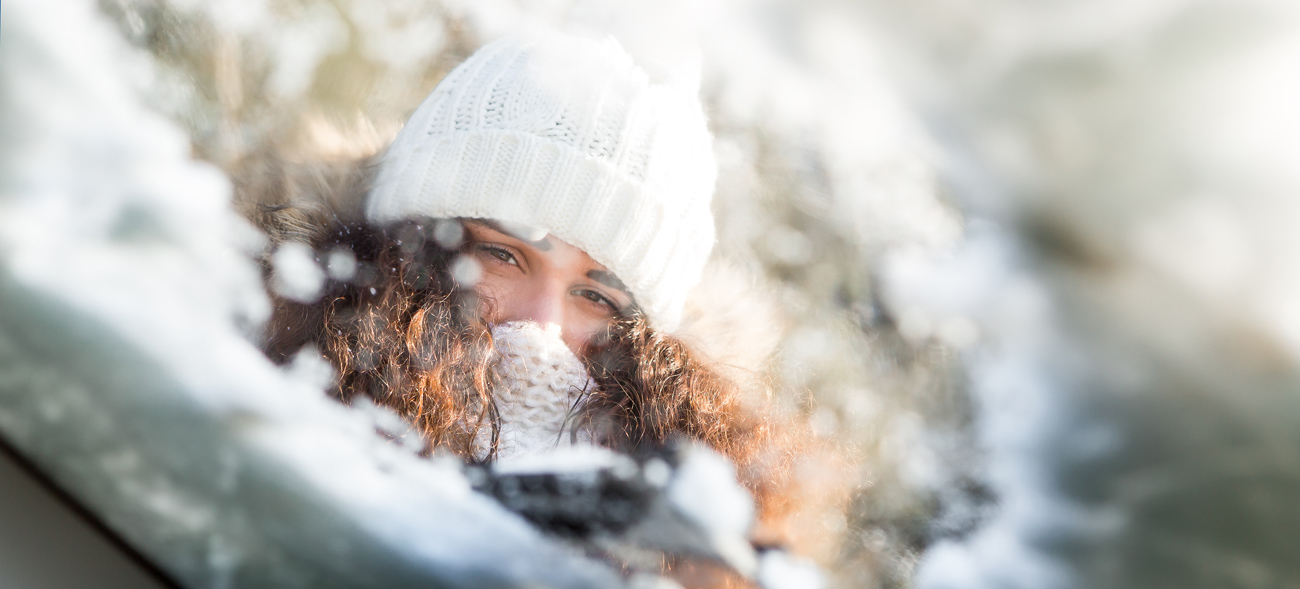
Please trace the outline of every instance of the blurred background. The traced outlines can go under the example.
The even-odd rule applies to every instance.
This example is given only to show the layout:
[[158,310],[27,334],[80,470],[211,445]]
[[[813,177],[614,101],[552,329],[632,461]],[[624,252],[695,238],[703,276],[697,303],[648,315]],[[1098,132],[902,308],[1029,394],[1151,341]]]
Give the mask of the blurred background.
[[824,565],[832,587],[945,589],[967,587],[1300,587],[1300,275],[1300,6],[1288,0],[659,0],[389,0],[100,0],[94,8],[143,58],[133,80],[146,105],[186,131],[194,155],[238,179],[254,176],[268,163],[351,162],[380,150],[439,79],[483,43],[537,25],[614,37],[648,62],[699,66],[721,170],[714,210],[719,228],[718,259],[749,280],[777,354],[768,371],[779,404],[852,461],[848,472],[808,472],[808,480],[849,490],[844,509],[811,510],[803,522],[809,555]]

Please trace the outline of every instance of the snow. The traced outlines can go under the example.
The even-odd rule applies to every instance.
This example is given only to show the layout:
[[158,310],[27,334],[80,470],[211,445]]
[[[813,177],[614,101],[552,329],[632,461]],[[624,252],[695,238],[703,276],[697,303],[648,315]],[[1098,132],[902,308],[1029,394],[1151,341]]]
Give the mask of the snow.
[[718,454],[705,448],[694,448],[678,468],[667,489],[668,498],[676,509],[706,529],[742,537],[746,536],[753,519],[753,500],[746,491],[736,483],[734,467]]
[[826,581],[820,570],[812,562],[778,551],[770,551],[760,557],[759,569],[757,577],[764,589],[821,589],[826,587]]
[[[309,245],[296,242],[286,242],[278,247],[272,256],[272,273],[271,286],[278,295],[303,303],[309,304],[317,300],[325,282],[326,275],[317,263],[315,253]],[[341,265],[339,272],[345,272],[341,268],[346,267]],[[334,265],[331,258],[331,271]]]
[[1294,562],[1296,508],[1275,498],[1296,495],[1299,358],[1291,325],[1297,315],[1300,244],[1296,239],[1299,137],[1295,105],[1300,11],[1285,1],[989,2],[968,11],[944,11],[954,5],[938,0],[895,12],[876,2],[873,9],[893,30],[891,51],[915,66],[909,91],[942,132],[952,188],[972,213],[967,235],[952,251],[896,250],[884,263],[885,304],[905,322],[899,329],[914,340],[954,339],[944,322],[967,320],[964,356],[977,408],[976,431],[988,454],[984,473],[998,502],[991,519],[964,538],[941,541],[925,553],[914,580],[920,589],[1118,587],[1246,587],[1293,582],[1300,574]]
[[[988,462],[979,466],[998,502],[989,521],[966,536],[941,541],[923,554],[914,583],[920,588],[1150,586],[1152,578],[1183,587],[1268,586],[1300,577],[1295,564],[1296,378],[1300,355],[1300,212],[1297,8],[1285,0],[862,1],[544,2],[501,0],[315,5],[296,21],[263,0],[175,1],[169,6],[208,17],[223,35],[267,50],[271,93],[288,102],[310,91],[326,59],[354,50],[395,69],[414,69],[455,43],[471,45],[542,23],[617,37],[637,57],[669,65],[702,60],[705,93],[718,134],[720,242],[783,268],[819,270],[789,292],[792,310],[821,305],[810,284],[853,284],[834,272],[857,270],[864,319],[894,324],[912,351],[936,342],[961,356],[976,404],[975,426]],[[310,586],[327,583],[609,585],[610,572],[558,548],[469,489],[456,463],[414,459],[417,443],[398,417],[363,401],[345,409],[319,394],[332,375],[316,351],[306,350],[285,369],[272,368],[246,341],[270,312],[250,253],[262,246],[258,235],[230,211],[228,179],[190,158],[189,136],[142,106],[152,80],[147,63],[113,38],[86,2],[15,0],[4,3],[0,151],[0,430],[170,572],[192,586]],[[864,379],[846,384],[841,404],[813,409],[818,433],[851,436],[871,425],[870,443],[895,464],[911,490],[945,491],[956,483],[918,407],[898,409],[905,385]],[[695,455],[676,472],[665,461],[647,461],[641,475],[664,486],[683,516],[734,538],[748,526],[748,501],[723,462]],[[843,341],[857,342],[866,364],[898,361],[807,317],[787,341],[786,383],[811,384]],[[276,292],[311,301],[325,276],[346,281],[356,258],[292,245],[273,256]],[[498,465],[516,471],[574,471],[626,459],[582,450]],[[765,554],[754,565],[767,586],[815,586],[815,572],[781,554]],[[851,239],[857,259],[824,266],[825,232]],[[785,217],[755,203],[781,174],[781,200]],[[455,267],[461,284],[476,283],[482,270],[468,257]],[[442,223],[436,238],[450,247],[464,239],[459,224]],[[773,147],[773,160],[749,161]],[[445,35],[451,21],[465,40]],[[640,576],[632,584],[669,583]]]
[[553,451],[503,459],[493,464],[494,472],[511,475],[549,473],[560,474],[585,472],[607,468],[622,472],[635,474],[636,464],[628,457],[597,446],[572,446]]
[[714,451],[703,447],[693,447],[686,454],[686,458],[678,466],[666,489],[667,500],[674,509],[705,531],[712,550],[721,555],[742,574],[753,575],[757,567],[752,549],[746,541],[754,514],[753,500],[749,494],[736,480],[734,467]]
[[452,266],[451,273],[458,285],[467,288],[471,288],[478,283],[482,276],[483,272],[481,264],[473,258],[467,255],[463,255],[457,257]]
[[349,281],[356,275],[357,267],[357,262],[354,253],[348,249],[344,248],[338,248],[329,252],[326,264],[326,271],[329,277],[335,280],[343,282]]
[[[5,127],[0,183],[0,427],[6,438],[140,550],[186,586],[506,586],[532,584],[599,587],[618,586],[615,573],[553,544],[487,498],[473,494],[456,464],[423,460],[375,435],[373,418],[328,399],[320,387],[329,376],[315,352],[305,351],[286,372],[273,366],[245,337],[245,330],[265,319],[268,307],[251,254],[260,242],[230,206],[229,183],[211,167],[192,161],[184,134],[147,108],[132,81],[148,68],[115,37],[87,1],[20,1],[4,2],[0,125]],[[307,251],[281,248],[274,265],[284,288],[313,286],[324,276]]]

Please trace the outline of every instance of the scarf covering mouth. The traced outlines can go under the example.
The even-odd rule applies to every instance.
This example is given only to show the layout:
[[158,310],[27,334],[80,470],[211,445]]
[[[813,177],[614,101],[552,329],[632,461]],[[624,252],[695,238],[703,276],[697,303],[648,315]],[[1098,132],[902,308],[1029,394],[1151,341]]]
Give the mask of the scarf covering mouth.
[[[539,454],[558,448],[579,445],[594,445],[593,436],[579,418],[580,409],[595,386],[582,363],[563,341],[559,327],[551,324],[545,326],[528,321],[503,323],[492,327],[492,334],[498,351],[502,357],[495,370],[495,400],[499,421],[499,433],[496,458],[500,459]],[[474,451],[479,458],[488,456],[491,445],[491,425],[484,425],[476,434]]]

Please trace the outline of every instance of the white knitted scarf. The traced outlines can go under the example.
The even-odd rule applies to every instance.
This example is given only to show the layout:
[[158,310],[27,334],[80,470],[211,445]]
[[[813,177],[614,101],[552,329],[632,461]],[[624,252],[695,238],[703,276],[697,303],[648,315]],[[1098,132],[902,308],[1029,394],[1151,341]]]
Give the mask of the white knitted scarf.
[[[533,322],[509,322],[492,327],[492,333],[498,350],[503,356],[496,369],[498,387],[494,394],[499,420],[497,459],[508,458],[540,453],[560,447],[593,444],[593,436],[575,417],[595,385],[588,375],[583,365],[562,340],[559,327],[554,325],[541,326]],[[491,444],[491,426],[484,426],[475,438],[475,454],[482,457],[487,455]]]

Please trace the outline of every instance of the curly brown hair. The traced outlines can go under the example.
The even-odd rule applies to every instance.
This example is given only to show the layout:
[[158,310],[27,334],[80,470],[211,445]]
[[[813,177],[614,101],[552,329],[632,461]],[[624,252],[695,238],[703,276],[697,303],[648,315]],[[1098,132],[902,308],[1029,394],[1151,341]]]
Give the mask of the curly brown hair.
[[[342,249],[356,258],[356,273],[348,280],[329,280],[319,301],[307,305],[278,297],[264,348],[273,360],[283,363],[306,344],[314,345],[339,373],[332,393],[346,402],[362,394],[406,417],[432,448],[443,448],[471,462],[493,459],[499,425],[494,400],[493,364],[498,361],[483,307],[490,304],[456,283],[450,268],[470,244],[438,242],[439,220],[405,220],[379,229],[362,224],[340,224],[310,245],[323,256]],[[613,449],[630,453],[657,449],[679,438],[701,441],[734,461],[744,474],[757,468],[756,459],[771,443],[771,419],[743,403],[741,387],[720,373],[681,340],[652,328],[638,311],[617,317],[580,355],[597,386],[578,417],[601,429],[601,439]],[[743,477],[762,506],[769,491],[770,472]],[[476,456],[474,441],[480,431],[492,432],[489,454]]]

